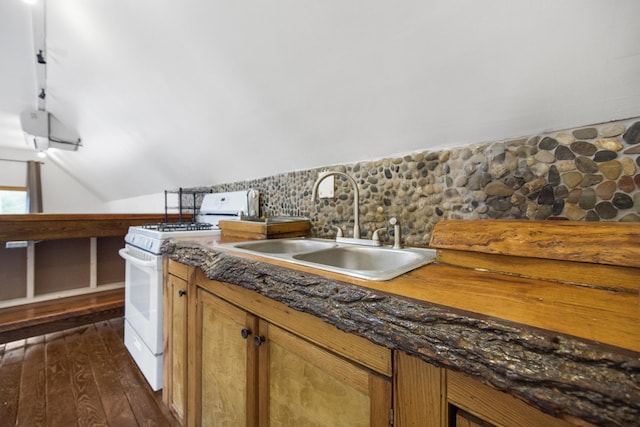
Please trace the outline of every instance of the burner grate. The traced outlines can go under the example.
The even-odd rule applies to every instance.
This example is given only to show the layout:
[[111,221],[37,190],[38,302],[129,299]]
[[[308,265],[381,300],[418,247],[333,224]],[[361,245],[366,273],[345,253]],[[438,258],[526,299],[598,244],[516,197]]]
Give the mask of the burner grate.
[[151,230],[155,230],[161,232],[168,232],[191,231],[210,230],[214,229],[214,225],[209,223],[195,222],[181,222],[179,223],[168,223],[146,224],[142,226],[142,228]]

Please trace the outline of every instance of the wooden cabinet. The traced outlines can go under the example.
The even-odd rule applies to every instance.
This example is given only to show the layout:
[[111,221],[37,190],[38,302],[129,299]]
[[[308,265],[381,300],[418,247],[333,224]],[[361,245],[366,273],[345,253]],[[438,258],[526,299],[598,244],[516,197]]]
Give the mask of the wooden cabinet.
[[390,422],[390,412],[392,407],[390,379],[376,374],[362,367],[308,342],[301,338],[267,322],[261,322],[260,333],[264,335],[265,342],[260,348],[260,393],[259,397],[261,420],[260,425],[283,426],[293,425],[344,426],[388,426]]
[[[390,379],[308,340],[295,332],[295,324],[288,325],[289,331],[226,301],[203,289],[198,287],[195,329],[195,347],[193,353],[194,373],[193,386],[194,414],[189,416],[189,425],[208,426],[220,425],[261,426],[316,425],[389,426],[392,404]],[[287,310],[288,315],[301,315]],[[310,321],[302,316],[301,323]]]
[[360,337],[343,332],[311,315],[296,311],[280,303],[238,286],[207,279],[200,270],[169,261],[165,284],[165,386],[162,396],[170,409],[185,426],[268,426],[309,425],[390,426],[392,417],[394,426],[460,427],[521,426],[533,427],[570,426],[568,422],[545,414],[517,399],[463,374],[434,366],[402,352],[393,352]]
[[541,412],[512,396],[494,389],[466,375],[431,365],[417,358],[398,351],[394,354],[395,361],[395,400],[397,427],[412,426],[455,427],[568,427],[572,425],[561,419],[555,418]]
[[163,300],[163,401],[178,420],[184,424],[186,409],[187,383],[187,363],[188,313],[189,281],[193,268],[169,260],[165,265],[165,274]]
[[163,400],[182,425],[198,426],[236,425],[241,426],[321,425],[389,426],[392,406],[391,351],[361,338],[341,331],[313,316],[295,311],[279,303],[237,286],[209,280],[199,270],[168,260],[165,265],[164,321],[164,377]]
[[197,300],[195,338],[192,359],[194,364],[193,393],[193,410],[190,414],[189,425],[206,426],[220,425],[239,426],[257,425],[257,360],[258,348],[253,342],[253,333],[258,331],[257,318],[199,288],[197,289]]

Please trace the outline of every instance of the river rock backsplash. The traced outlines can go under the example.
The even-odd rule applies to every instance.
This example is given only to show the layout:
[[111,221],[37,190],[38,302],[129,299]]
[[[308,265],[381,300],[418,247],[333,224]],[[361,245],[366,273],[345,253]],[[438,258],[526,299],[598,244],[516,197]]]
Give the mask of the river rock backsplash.
[[360,188],[360,223],[363,237],[370,237],[375,229],[383,228],[382,238],[386,243],[393,242],[393,227],[389,225],[389,219],[395,216],[402,225],[402,243],[413,246],[427,246],[433,226],[442,219],[521,219],[540,220],[563,219],[582,221],[640,221],[640,118],[636,118],[535,135],[517,139],[492,142],[437,151],[422,151],[403,156],[287,173],[246,181],[205,187],[216,192],[255,188],[260,192],[260,207],[262,216],[301,215],[311,218],[313,236],[332,238],[336,232],[335,226],[341,226],[346,236],[352,236],[353,218],[353,192],[348,181],[335,177],[335,198],[311,201],[311,191],[320,171],[337,170],[353,175]]

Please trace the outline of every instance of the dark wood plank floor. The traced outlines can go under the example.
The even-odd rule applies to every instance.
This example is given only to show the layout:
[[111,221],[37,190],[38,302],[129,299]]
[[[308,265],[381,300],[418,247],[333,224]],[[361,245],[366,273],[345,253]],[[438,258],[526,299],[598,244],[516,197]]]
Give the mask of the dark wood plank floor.
[[16,341],[0,345],[0,426],[158,426],[179,426],[162,402],[160,392],[153,392],[124,347],[123,338],[124,321],[122,317],[62,331]]

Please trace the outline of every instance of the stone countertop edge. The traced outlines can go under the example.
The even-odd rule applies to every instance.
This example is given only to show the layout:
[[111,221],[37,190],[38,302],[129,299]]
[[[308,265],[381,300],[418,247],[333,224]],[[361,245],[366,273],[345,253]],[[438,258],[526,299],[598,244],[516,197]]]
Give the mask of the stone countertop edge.
[[200,268],[209,279],[233,284],[256,292],[299,311],[311,314],[343,331],[355,334],[387,348],[402,351],[434,365],[465,373],[508,393],[547,413],[560,418],[575,417],[598,425],[613,426],[640,426],[640,356],[635,352],[496,318],[370,289],[318,275],[245,258],[196,243],[168,240],[162,246],[162,253],[174,261]]

